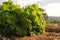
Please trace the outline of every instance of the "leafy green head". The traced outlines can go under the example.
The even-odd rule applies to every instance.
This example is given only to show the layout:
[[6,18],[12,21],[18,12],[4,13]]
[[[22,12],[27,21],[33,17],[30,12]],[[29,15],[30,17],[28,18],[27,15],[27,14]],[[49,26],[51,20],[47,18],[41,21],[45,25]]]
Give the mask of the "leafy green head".
[[28,35],[33,36],[35,33],[35,35],[45,33],[45,22],[42,18],[42,12],[43,11],[39,10],[39,8],[37,4],[32,4],[34,5],[27,6],[24,8],[20,8],[20,6],[18,5],[14,5],[13,2],[9,1],[8,2],[4,2],[3,5],[2,4],[0,8],[3,8],[1,9],[0,10],[0,33],[5,36],[9,36],[7,35],[12,36],[21,36]]

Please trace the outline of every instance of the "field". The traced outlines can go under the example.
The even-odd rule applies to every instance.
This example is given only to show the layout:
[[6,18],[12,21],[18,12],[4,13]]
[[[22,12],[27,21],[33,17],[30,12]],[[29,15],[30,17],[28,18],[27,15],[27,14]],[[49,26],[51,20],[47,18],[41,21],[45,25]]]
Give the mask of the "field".
[[32,37],[28,37],[26,36],[22,38],[18,38],[21,40],[60,40],[60,25],[56,24],[47,24],[46,27],[46,33],[41,35],[39,35]]
[[[60,40],[60,22],[58,22],[54,20],[52,22],[51,20],[47,20],[47,18],[44,18],[45,16],[41,14],[43,13],[43,10],[37,4],[29,5],[29,6],[26,6],[21,8],[20,5],[15,5],[15,4],[14,5],[12,1],[8,0],[7,2],[3,2],[3,4],[2,5],[0,5],[0,40],[3,40],[4,39],[4,40]],[[47,25],[45,26],[45,24]],[[45,32],[45,31],[47,31]],[[43,34],[43,33],[45,33]],[[43,18],[42,17],[43,17]],[[47,22],[46,22],[47,21]],[[47,23],[47,24],[46,24]],[[46,27],[46,28],[45,27]],[[46,30],[45,30],[46,29]],[[38,35],[39,34],[39,35]],[[22,37],[23,36],[23,37]]]

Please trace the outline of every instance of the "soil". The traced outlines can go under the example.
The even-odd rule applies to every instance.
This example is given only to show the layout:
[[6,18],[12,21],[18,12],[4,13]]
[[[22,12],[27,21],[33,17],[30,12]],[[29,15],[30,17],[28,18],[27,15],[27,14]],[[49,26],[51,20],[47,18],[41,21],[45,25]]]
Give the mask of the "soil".
[[46,32],[46,34],[40,35],[38,35],[34,37],[30,37],[26,36],[22,38],[19,38],[19,40],[60,40],[60,33],[56,33]]

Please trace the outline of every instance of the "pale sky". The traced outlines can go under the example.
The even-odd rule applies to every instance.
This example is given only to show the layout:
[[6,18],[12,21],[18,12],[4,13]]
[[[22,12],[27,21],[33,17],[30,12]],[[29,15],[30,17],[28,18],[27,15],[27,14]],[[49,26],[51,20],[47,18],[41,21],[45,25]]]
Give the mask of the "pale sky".
[[[60,16],[60,0],[14,0],[14,3],[17,4],[21,5],[21,7],[22,7],[33,4],[37,3],[39,6],[40,7],[44,8],[46,13],[49,15],[47,16]],[[5,0],[0,0],[0,3],[1,5],[3,1],[7,1]]]

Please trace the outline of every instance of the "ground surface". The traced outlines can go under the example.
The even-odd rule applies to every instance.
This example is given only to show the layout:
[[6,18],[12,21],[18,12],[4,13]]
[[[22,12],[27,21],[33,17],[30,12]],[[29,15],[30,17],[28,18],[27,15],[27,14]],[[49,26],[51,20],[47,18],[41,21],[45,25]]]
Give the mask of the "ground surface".
[[21,40],[60,40],[60,33],[47,33],[44,35],[40,35],[33,37],[25,37],[19,39]]

